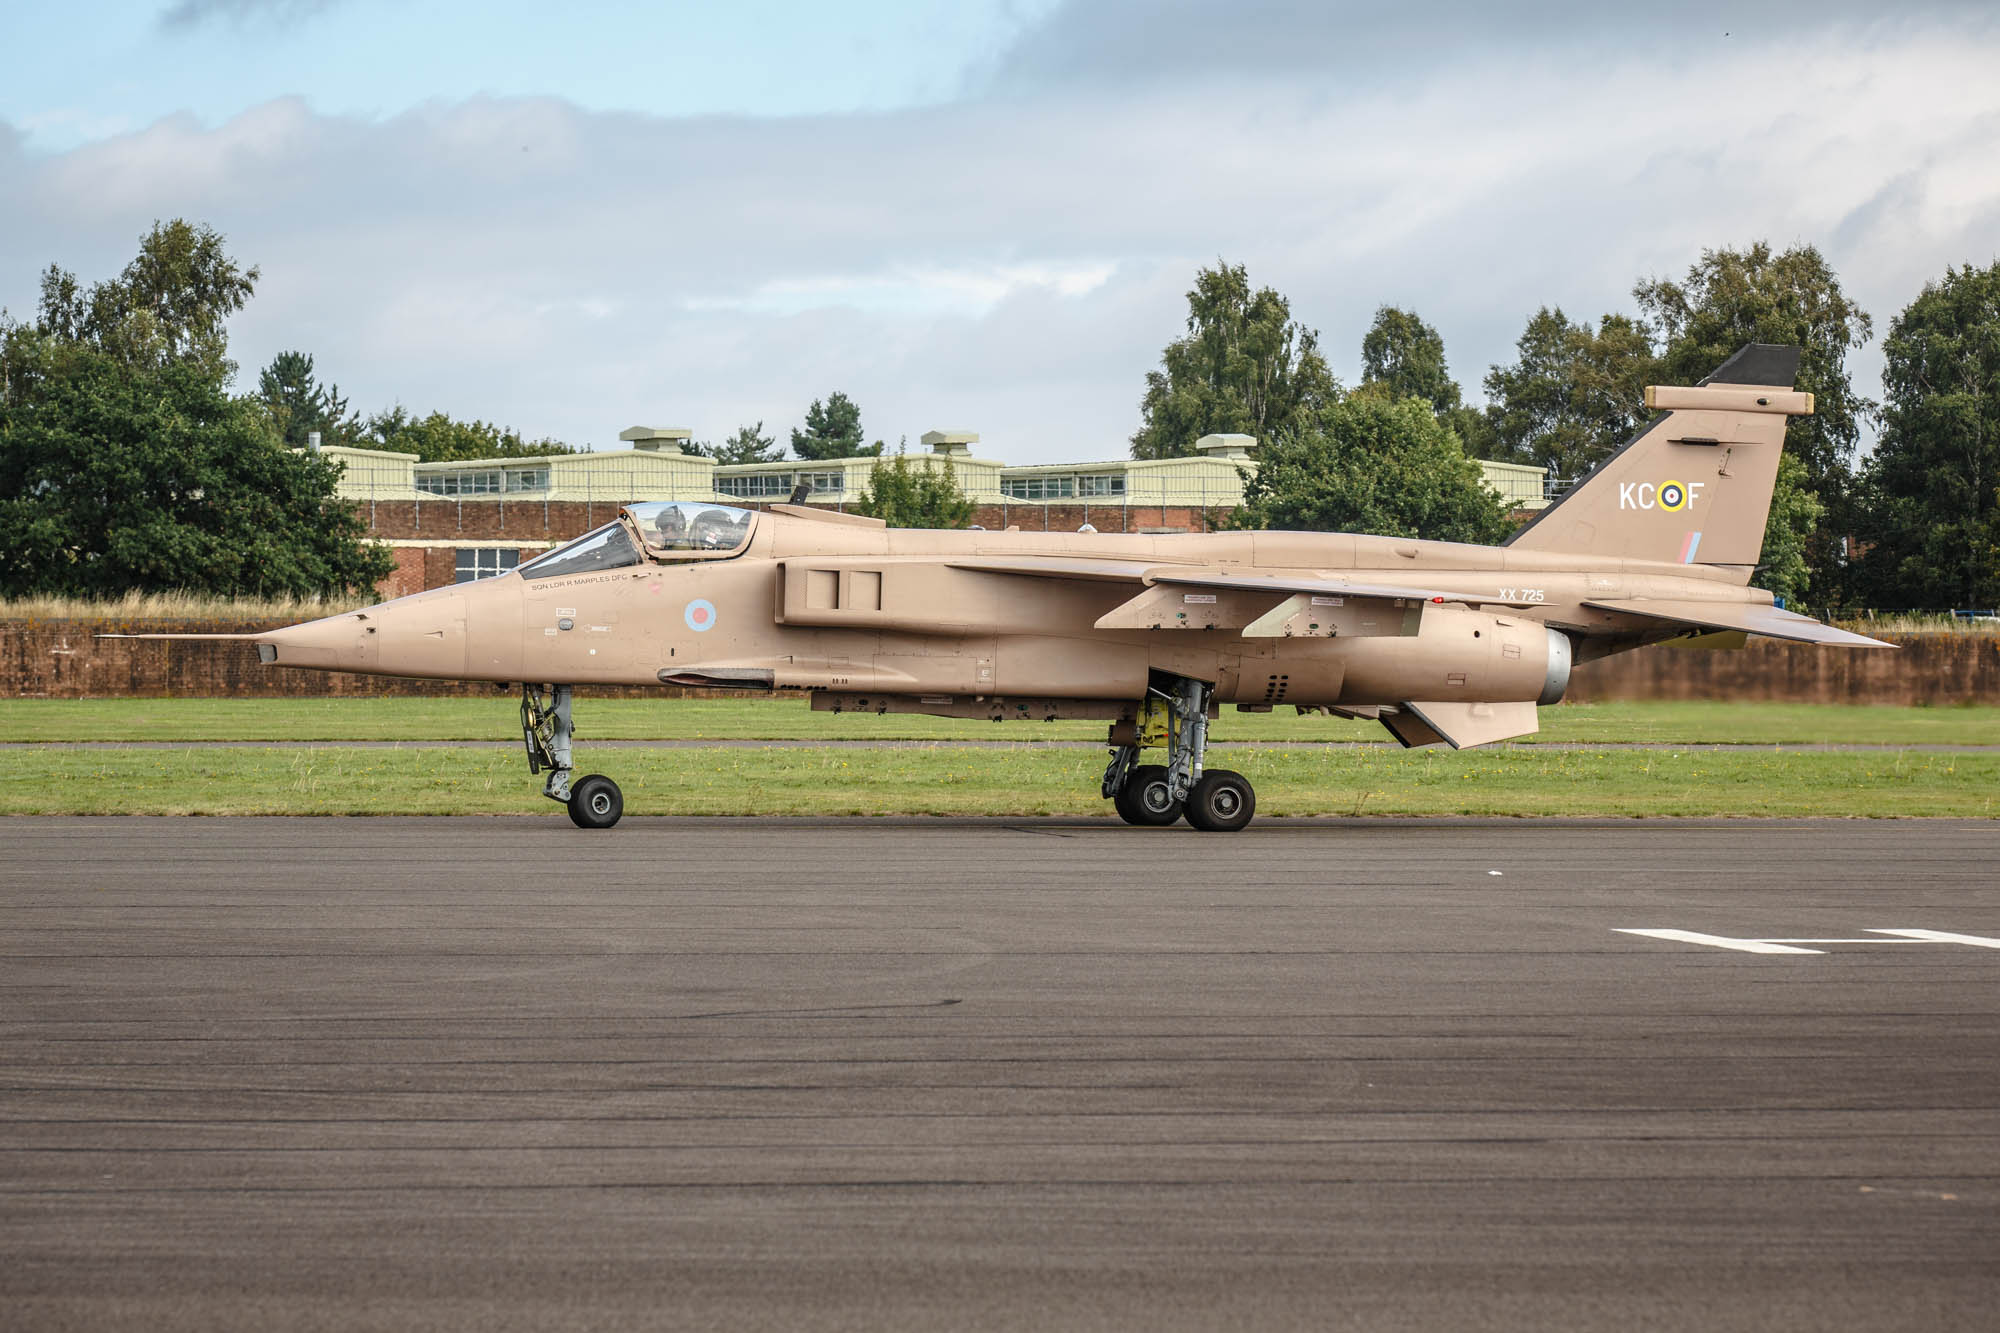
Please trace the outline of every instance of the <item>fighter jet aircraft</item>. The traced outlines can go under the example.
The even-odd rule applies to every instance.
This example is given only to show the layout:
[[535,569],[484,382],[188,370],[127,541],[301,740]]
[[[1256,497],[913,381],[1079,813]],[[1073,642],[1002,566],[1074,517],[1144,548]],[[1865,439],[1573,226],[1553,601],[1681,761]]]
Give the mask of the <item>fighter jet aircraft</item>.
[[1257,712],[1283,705],[1378,720],[1404,745],[1478,746],[1536,732],[1538,708],[1562,700],[1575,664],[1681,636],[1750,634],[1824,645],[1887,646],[1775,607],[1771,594],[1745,586],[1757,565],[1788,417],[1812,413],[1812,395],[1794,391],[1797,349],[1750,344],[1696,387],[1649,387],[1645,401],[1659,415],[1556,502],[1498,547],[1337,533],[1266,531],[1173,535],[907,530],[794,502],[759,512],[712,503],[630,503],[609,523],[505,575],[252,636],[264,663],[324,670],[518,684],[528,767],[581,828],[610,828],[623,813],[620,788],[602,774],[573,778],[572,687],[652,684],[809,693],[815,710],[1010,720],[1104,719],[1111,756],[1100,789],[1126,822],[1234,832],[1251,822],[1256,794],[1241,773],[1205,765],[1209,723],[1222,703]]

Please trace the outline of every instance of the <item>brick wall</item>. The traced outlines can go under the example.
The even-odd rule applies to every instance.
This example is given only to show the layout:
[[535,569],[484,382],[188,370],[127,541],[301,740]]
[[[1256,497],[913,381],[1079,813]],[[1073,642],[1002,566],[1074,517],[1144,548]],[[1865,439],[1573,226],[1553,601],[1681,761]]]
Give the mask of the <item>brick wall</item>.
[[[1893,636],[1899,650],[1818,648],[1757,639],[1736,653],[1652,648],[1577,667],[1568,698],[1582,702],[1612,699],[1705,699],[1901,705],[2000,704],[2000,636],[1938,634]],[[269,626],[166,622],[0,621],[0,689],[6,697],[247,697],[483,694],[493,686],[361,676],[262,666],[248,643],[226,641],[146,641],[97,639],[99,632],[246,632]],[[584,691],[599,696],[652,697],[710,692],[635,687]]]
[[1879,636],[1899,645],[1897,649],[1825,648],[1754,638],[1738,651],[1699,651],[1660,646],[1577,666],[1567,698],[1573,701],[1727,699],[1825,704],[1850,703],[1903,706],[1972,703],[2000,706],[2000,636],[1965,634],[1888,634]]
[[[473,696],[493,693],[494,685],[354,675],[262,665],[249,642],[222,640],[169,641],[96,638],[100,633],[244,633],[275,627],[269,624],[156,621],[0,621],[0,697],[81,698],[439,696]],[[665,687],[579,688],[580,697],[662,697],[698,693]]]
[[1100,532],[1119,533],[1165,530],[1184,532],[1207,532],[1217,529],[1229,511],[1225,509],[1205,509],[1195,506],[1147,506],[1116,504],[1083,504],[1000,503],[979,506],[971,522],[994,531],[1016,524],[1024,531],[1074,532],[1087,523]]
[[[385,540],[443,541],[471,545],[504,546],[507,537],[527,541],[564,542],[614,518],[620,506],[614,501],[441,500],[360,502],[357,508],[370,536]],[[1129,532],[1164,528],[1194,532],[1214,531],[1229,511],[1184,505],[1148,506],[1117,503],[1048,505],[1036,503],[1006,502],[979,506],[971,522],[995,531],[1014,524],[1031,531],[1074,531],[1087,522],[1103,532]],[[756,509],[767,507],[758,503],[742,503],[740,507]]]
[[503,538],[512,537],[529,541],[565,541],[613,519],[621,506],[611,501],[578,502],[558,501],[439,499],[435,500],[359,502],[356,508],[370,536],[388,540],[405,539],[461,541],[468,545],[504,545]]

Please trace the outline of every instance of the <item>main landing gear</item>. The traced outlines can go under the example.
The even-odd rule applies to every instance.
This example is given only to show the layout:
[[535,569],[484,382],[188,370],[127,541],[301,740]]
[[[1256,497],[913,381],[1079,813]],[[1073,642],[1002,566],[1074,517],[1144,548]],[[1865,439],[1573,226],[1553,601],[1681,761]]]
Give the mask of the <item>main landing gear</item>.
[[[1112,727],[1110,760],[1101,789],[1127,823],[1144,826],[1167,826],[1184,817],[1191,826],[1204,831],[1231,832],[1245,828],[1255,813],[1255,793],[1249,782],[1236,771],[1204,768],[1211,683],[1171,676],[1150,686],[1136,722]],[[1141,748],[1165,747],[1166,764],[1139,764]]]
[[623,816],[622,792],[610,778],[593,774],[572,782],[572,688],[567,685],[522,685],[521,715],[524,739],[531,775],[548,770],[542,793],[551,799],[565,803],[572,821],[581,828],[611,828]]

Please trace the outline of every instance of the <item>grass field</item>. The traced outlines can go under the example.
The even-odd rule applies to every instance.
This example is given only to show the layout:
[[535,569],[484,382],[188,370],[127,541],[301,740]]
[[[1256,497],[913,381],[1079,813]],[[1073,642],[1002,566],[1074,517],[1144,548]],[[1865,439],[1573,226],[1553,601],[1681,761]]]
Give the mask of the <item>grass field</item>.
[[[1259,810],[1270,815],[1992,815],[2000,801],[2000,756],[1671,751],[1336,751],[1259,747],[1227,759],[1257,784]],[[559,815],[511,751],[368,751],[330,748],[217,751],[15,751],[0,780],[0,814],[37,815]],[[1103,757],[1070,749],[986,751],[941,745],[935,749],[865,753],[803,749],[689,749],[685,751],[620,751],[593,764],[618,778],[631,815],[1101,815],[1109,810],[1096,792]]]
[[[0,701],[0,739],[18,742],[106,741],[283,740],[306,741],[503,740],[519,736],[515,698],[497,694],[489,698],[19,700]],[[1899,708],[1715,702],[1564,704],[1542,711],[1542,731],[1532,741],[1595,744],[1614,742],[1757,744],[2000,745],[2000,708]],[[581,744],[594,739],[768,740],[790,739],[1102,740],[1105,723],[998,723],[911,716],[813,713],[801,698],[773,700],[578,700],[577,721]],[[1223,710],[1212,733],[1220,741],[1387,741],[1380,725],[1320,716],[1300,717],[1283,707],[1268,715]]]
[[119,598],[100,600],[51,595],[0,599],[0,620],[62,620],[122,623],[137,620],[192,622],[287,624],[331,615],[373,604],[376,598],[355,596],[324,598],[223,598],[194,592],[131,593]]
[[[1992,816],[2000,812],[2000,754],[1729,751],[1486,751],[1318,750],[1273,746],[1237,751],[1227,759],[1256,783],[1261,813],[1277,815],[1373,814],[1826,816]],[[16,750],[0,774],[0,814],[561,814],[538,793],[517,752],[496,750],[330,748]],[[618,779],[630,814],[1105,814],[1109,807],[1096,795],[1103,757],[1082,749],[976,749],[944,745],[895,751],[754,748],[617,751],[584,764]]]
[[[1631,740],[1670,745],[1993,745],[1992,753],[1556,750],[1526,746],[1456,753],[1383,746],[1325,751],[1298,742],[1386,739],[1380,726],[1324,717],[1222,712],[1214,738],[1256,744],[1215,757],[1253,779],[1264,814],[1993,816],[2000,813],[2000,708],[1908,709],[1699,702],[1568,705],[1544,710],[1541,740],[1590,745]],[[0,723],[11,741],[165,742],[207,740],[327,742],[305,748],[13,750],[0,770],[0,814],[559,814],[512,748],[360,749],[341,742],[508,740],[519,734],[511,698],[485,699],[0,701]],[[633,814],[1100,814],[1101,751],[1062,747],[968,748],[963,739],[1101,741],[1103,723],[990,723],[916,717],[812,713],[801,700],[580,700],[579,769],[614,775]],[[931,740],[930,747],[890,750],[753,747],[590,752],[591,739],[760,740]]]

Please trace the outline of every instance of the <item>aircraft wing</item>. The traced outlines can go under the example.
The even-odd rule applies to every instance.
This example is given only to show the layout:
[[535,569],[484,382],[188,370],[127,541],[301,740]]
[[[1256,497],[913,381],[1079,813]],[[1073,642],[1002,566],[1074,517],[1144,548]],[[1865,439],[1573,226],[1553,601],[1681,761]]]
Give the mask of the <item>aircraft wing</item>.
[[1063,556],[973,557],[949,562],[952,568],[1047,578],[1120,582],[1133,585],[1134,596],[1095,621],[1096,629],[1217,630],[1237,633],[1247,638],[1417,635],[1424,606],[1434,603],[1520,604],[1504,598],[1426,587],[1363,582],[1314,574],[1266,574],[1223,568]]
[[1220,572],[1213,567],[1056,556],[1001,557],[972,557],[948,561],[951,568],[1033,576],[1141,583],[1149,585],[1189,586],[1286,595],[1301,593],[1387,599],[1465,601],[1500,604],[1501,598],[1409,586],[1359,583],[1336,578]]
[[1069,578],[1103,581],[1143,582],[1147,573],[1160,568],[1157,562],[1142,562],[1059,556],[975,556],[947,561],[949,568],[1047,578]]
[[1834,646],[1898,646],[1830,626],[1813,619],[1772,606],[1708,602],[1704,601],[1641,600],[1594,600],[1583,603],[1590,607],[1720,631],[1737,631],[1789,641]]
[[[1417,601],[1466,601],[1468,596],[1440,590],[1407,586],[1358,583],[1340,579],[1309,576],[1278,576],[1189,571],[1155,567],[1149,573],[1147,582],[1160,585],[1219,588],[1228,590],[1285,594],[1303,593],[1362,598]],[[1497,599],[1478,598],[1483,602]]]

